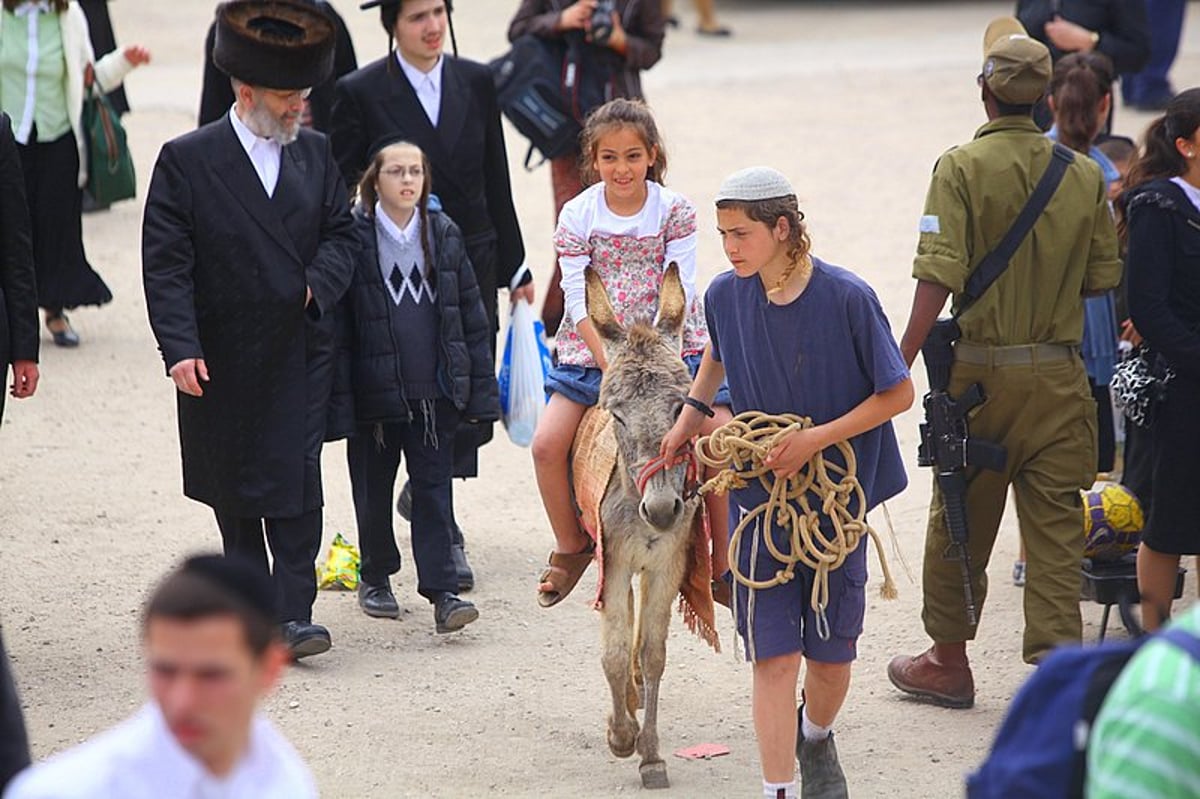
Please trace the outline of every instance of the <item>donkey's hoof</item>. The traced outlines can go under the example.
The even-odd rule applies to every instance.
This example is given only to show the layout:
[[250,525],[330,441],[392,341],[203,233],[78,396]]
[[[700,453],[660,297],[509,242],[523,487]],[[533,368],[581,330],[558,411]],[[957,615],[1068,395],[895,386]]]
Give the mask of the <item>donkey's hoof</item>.
[[640,765],[640,771],[643,787],[647,789],[665,789],[670,787],[669,780],[665,763],[659,759],[659,761],[645,762]]
[[629,757],[637,747],[637,733],[635,732],[629,735],[629,741],[624,740],[624,735],[613,734],[610,728],[608,732],[608,750],[618,757]]
[[608,745],[613,755],[619,758],[628,758],[635,752],[638,733],[638,728],[636,723],[619,731],[615,730],[611,725],[608,729],[606,736]]

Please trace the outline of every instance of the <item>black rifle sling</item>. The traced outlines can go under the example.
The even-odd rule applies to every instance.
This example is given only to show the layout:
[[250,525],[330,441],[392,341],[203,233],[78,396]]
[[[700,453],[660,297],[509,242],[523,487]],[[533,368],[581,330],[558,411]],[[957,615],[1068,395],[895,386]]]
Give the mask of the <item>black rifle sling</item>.
[[970,275],[960,296],[954,318],[958,318],[987,291],[990,286],[1004,273],[1017,249],[1028,235],[1059,186],[1069,166],[1075,159],[1074,152],[1057,142],[1053,148],[1053,157],[1032,193],[1010,228],[997,246],[985,255]]

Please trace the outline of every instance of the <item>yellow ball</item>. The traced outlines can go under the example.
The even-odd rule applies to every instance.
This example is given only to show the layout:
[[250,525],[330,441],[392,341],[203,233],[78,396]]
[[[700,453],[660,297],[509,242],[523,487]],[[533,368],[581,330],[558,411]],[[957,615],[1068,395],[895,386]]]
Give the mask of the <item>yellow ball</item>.
[[1143,511],[1137,499],[1125,486],[1110,482],[1098,482],[1088,491],[1082,491],[1083,507],[1083,522],[1085,537],[1085,556],[1099,560],[1116,559],[1136,549],[1144,523]]

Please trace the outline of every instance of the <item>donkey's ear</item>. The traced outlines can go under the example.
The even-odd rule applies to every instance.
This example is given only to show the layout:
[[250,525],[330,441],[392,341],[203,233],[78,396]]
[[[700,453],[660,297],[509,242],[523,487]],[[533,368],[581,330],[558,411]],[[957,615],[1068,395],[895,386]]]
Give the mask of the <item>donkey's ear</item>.
[[659,302],[659,313],[657,325],[660,334],[674,337],[678,336],[682,328],[686,314],[686,295],[681,283],[678,264],[672,261],[668,266],[663,279]]
[[618,320],[608,297],[606,289],[601,279],[594,269],[590,267],[585,267],[585,293],[588,315],[592,324],[603,339],[608,342],[616,342],[625,339],[625,331]]

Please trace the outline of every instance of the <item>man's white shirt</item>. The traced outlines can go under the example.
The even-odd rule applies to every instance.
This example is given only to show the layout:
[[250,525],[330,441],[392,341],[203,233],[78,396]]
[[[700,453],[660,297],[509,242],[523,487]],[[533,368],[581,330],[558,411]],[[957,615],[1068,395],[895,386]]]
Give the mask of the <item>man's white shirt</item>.
[[280,170],[282,146],[274,140],[260,137],[248,128],[237,115],[235,106],[229,112],[230,119],[237,137],[250,160],[268,196],[272,197],[277,184]]
[[443,72],[445,60],[443,56],[439,57],[433,68],[428,72],[424,72],[405,60],[397,49],[396,56],[397,60],[404,74],[413,88],[433,127],[437,127],[439,119]]
[[4,799],[195,799],[315,799],[318,795],[312,775],[296,751],[265,717],[258,715],[253,719],[248,750],[227,777],[218,778],[178,744],[155,703],[147,703],[134,717],[78,746],[35,765],[20,774],[4,793]]

